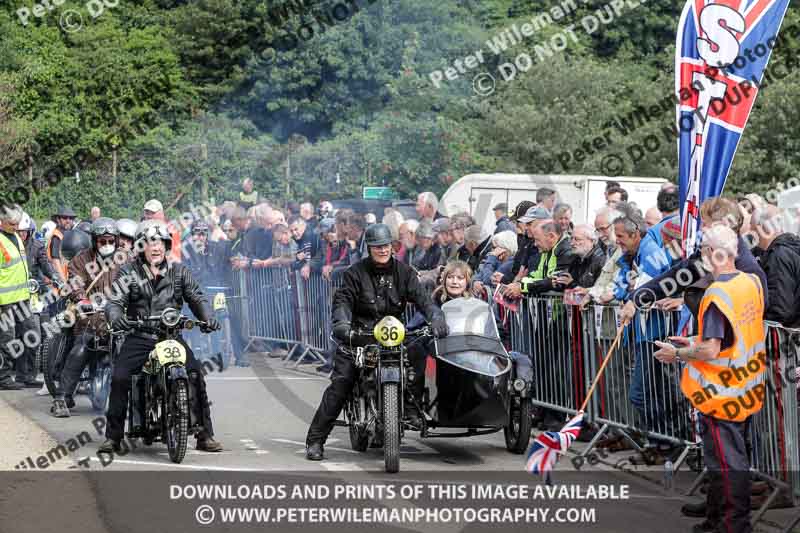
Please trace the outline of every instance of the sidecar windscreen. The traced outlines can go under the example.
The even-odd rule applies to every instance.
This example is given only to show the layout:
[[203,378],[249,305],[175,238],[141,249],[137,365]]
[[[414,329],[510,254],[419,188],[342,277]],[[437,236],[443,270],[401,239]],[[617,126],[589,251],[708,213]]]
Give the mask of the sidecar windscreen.
[[495,321],[488,303],[477,298],[457,298],[442,305],[442,309],[450,331],[450,335],[479,335],[492,338],[499,338]]
[[497,377],[511,370],[511,361],[507,354],[505,349],[500,340],[477,335],[456,335],[436,340],[435,345],[437,358],[457,367],[472,372],[490,377]]

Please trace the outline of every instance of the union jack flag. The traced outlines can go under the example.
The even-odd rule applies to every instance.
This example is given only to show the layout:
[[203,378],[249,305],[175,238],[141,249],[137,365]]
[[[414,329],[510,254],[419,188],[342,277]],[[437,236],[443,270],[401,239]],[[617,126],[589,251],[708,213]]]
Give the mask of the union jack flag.
[[679,166],[679,185],[682,210],[682,226],[684,254],[690,255],[696,246],[696,236],[699,225],[699,206],[704,200],[721,194],[739,142],[762,83],[762,79],[790,0],[687,0],[677,30],[676,69],[677,122]]
[[533,474],[539,474],[549,480],[550,473],[561,455],[565,454],[580,432],[582,426],[584,413],[581,411],[574,417],[558,432],[545,432],[538,436],[531,445],[527,453],[526,470]]

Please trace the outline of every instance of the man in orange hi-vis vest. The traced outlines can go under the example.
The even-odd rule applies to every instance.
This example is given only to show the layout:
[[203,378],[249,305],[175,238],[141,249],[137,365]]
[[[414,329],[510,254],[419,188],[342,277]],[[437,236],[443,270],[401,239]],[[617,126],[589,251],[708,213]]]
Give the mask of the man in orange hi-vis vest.
[[698,337],[669,337],[671,343],[655,342],[661,349],[653,354],[662,363],[685,362],[681,383],[683,393],[700,414],[703,448],[709,479],[707,494],[706,521],[695,526],[694,531],[717,531],[727,533],[748,533],[752,530],[749,517],[751,488],[748,436],[750,418],[761,409],[767,389],[765,383],[766,371],[765,332],[762,318],[764,307],[764,290],[757,276],[739,271],[734,266],[738,246],[736,234],[727,226],[715,225],[706,231],[701,249],[704,267],[712,273],[714,281],[705,291],[698,314]]

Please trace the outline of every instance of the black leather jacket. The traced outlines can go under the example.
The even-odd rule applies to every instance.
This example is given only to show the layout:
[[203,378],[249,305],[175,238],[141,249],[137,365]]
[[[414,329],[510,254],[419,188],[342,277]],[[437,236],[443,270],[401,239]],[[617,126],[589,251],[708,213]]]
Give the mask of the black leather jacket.
[[180,310],[185,302],[200,321],[207,321],[213,316],[207,300],[188,268],[181,264],[164,264],[160,275],[155,279],[143,259],[137,258],[132,262],[121,267],[115,276],[114,287],[106,307],[107,319],[112,323],[125,314],[131,319],[160,315],[164,309],[171,307]]
[[348,268],[344,273],[342,286],[335,293],[332,306],[333,333],[340,341],[349,341],[347,334],[351,331],[361,330],[371,332],[377,322],[389,314],[403,321],[407,302],[415,303],[428,321],[443,317],[441,310],[433,304],[430,293],[419,283],[416,272],[409,266],[393,258],[385,268],[379,268],[369,257]]
[[39,294],[44,294],[47,290],[45,283],[45,277],[57,283],[63,283],[63,279],[61,275],[53,266],[47,257],[44,243],[37,240],[30,236],[24,245],[26,254],[30,278],[40,282]]

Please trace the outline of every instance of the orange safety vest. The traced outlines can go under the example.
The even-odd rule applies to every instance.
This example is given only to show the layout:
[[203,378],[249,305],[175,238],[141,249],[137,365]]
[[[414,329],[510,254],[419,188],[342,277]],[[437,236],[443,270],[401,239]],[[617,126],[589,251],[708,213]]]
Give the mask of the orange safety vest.
[[716,281],[707,288],[700,304],[698,316],[699,330],[702,336],[704,314],[713,302],[731,324],[734,337],[732,346],[720,352],[716,359],[705,361],[690,361],[684,369],[681,384],[682,392],[701,413],[722,420],[741,422],[761,409],[766,392],[765,373],[767,362],[765,347],[765,331],[763,321],[764,300],[763,289],[757,276],[740,272],[735,277],[727,281]]
[[[55,237],[59,238],[63,244],[64,235],[57,226],[52,232],[50,238],[47,243],[46,252],[48,258],[52,265],[54,259],[52,255],[52,238]],[[68,262],[63,259],[63,258],[59,258],[61,265],[60,272],[63,280],[68,280]]]

